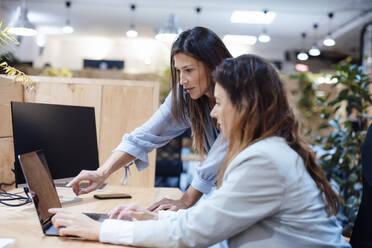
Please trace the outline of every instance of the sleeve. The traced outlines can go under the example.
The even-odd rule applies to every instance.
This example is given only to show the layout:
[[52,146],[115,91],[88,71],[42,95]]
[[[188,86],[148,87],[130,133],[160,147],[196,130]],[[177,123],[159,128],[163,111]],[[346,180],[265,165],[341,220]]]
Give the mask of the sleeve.
[[188,127],[188,126],[181,122],[176,121],[173,116],[171,111],[172,95],[170,92],[165,101],[147,122],[140,127],[134,130],[132,133],[124,135],[120,144],[116,147],[115,151],[123,151],[137,158],[134,161],[139,171],[140,170],[145,169],[148,165],[148,153],[157,148],[165,145],[172,139],[182,134]]
[[133,230],[133,244],[137,246],[154,247],[205,247],[229,238],[247,229],[259,221],[278,212],[280,208],[282,196],[284,192],[284,179],[279,173],[276,166],[270,162],[267,158],[259,155],[254,155],[241,162],[225,176],[222,187],[213,192],[212,196],[194,207],[182,212],[177,219],[166,219],[155,221],[139,221],[134,223]]
[[218,172],[223,163],[227,152],[228,146],[228,141],[222,138],[222,135],[220,134],[215,141],[212,146],[207,155],[206,159],[200,164],[196,170],[196,175],[195,175],[191,184],[195,189],[205,194],[209,193],[211,189],[215,186]]
[[99,237],[99,241],[105,243],[121,244],[128,245],[132,245],[133,243],[133,222],[129,221],[125,221],[114,219],[106,219],[102,224],[100,230]]

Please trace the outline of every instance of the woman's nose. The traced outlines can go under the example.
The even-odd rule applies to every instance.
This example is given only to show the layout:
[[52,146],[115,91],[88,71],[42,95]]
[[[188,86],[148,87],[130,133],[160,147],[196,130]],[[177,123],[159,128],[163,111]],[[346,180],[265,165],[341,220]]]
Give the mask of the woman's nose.
[[215,112],[217,112],[215,110],[215,106],[214,106],[211,111],[210,114],[210,115],[212,118],[216,118],[217,120],[217,116]]
[[187,80],[186,79],[182,74],[181,72],[180,79],[180,84],[183,85],[187,83]]

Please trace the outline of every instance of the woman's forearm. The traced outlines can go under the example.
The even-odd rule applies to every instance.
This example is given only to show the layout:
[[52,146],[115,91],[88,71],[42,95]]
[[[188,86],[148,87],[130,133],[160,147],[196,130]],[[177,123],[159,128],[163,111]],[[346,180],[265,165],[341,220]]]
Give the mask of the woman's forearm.
[[133,160],[135,159],[135,157],[125,152],[120,151],[116,151],[111,154],[111,155],[102,166],[99,167],[97,171],[100,175],[106,178],[114,172],[123,166],[129,163]]
[[192,206],[200,199],[203,194],[203,193],[195,189],[194,187],[190,185],[186,192],[185,192],[181,198],[181,200],[186,206],[188,208]]

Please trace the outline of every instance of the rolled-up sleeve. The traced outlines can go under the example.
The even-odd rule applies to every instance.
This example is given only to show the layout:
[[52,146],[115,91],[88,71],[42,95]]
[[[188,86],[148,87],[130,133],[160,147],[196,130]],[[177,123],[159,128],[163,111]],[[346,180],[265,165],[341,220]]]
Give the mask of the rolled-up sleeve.
[[148,153],[155,149],[165,145],[174,138],[182,134],[189,126],[182,122],[175,120],[172,114],[171,108],[172,100],[172,95],[170,92],[165,101],[147,122],[140,127],[134,130],[132,133],[124,135],[120,144],[116,147],[115,151],[120,151],[125,152],[135,157],[135,163],[138,170],[142,170],[148,167]]
[[209,151],[206,158],[196,169],[196,173],[191,184],[193,188],[205,194],[209,193],[211,189],[215,186],[217,178],[217,174],[224,161],[227,151],[228,145],[228,141],[221,136],[223,135],[219,135]]

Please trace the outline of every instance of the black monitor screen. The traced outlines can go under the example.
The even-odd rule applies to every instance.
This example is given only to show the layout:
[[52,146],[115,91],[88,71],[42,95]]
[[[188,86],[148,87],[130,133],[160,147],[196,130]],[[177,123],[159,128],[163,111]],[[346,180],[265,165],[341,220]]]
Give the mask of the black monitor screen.
[[73,106],[18,102],[11,102],[15,163],[14,167],[15,171],[16,185],[26,183],[17,156],[21,154],[43,149],[48,159],[49,168],[52,175],[53,179],[68,178],[76,176],[82,169],[93,170],[97,169],[99,165],[94,107],[89,107]]

